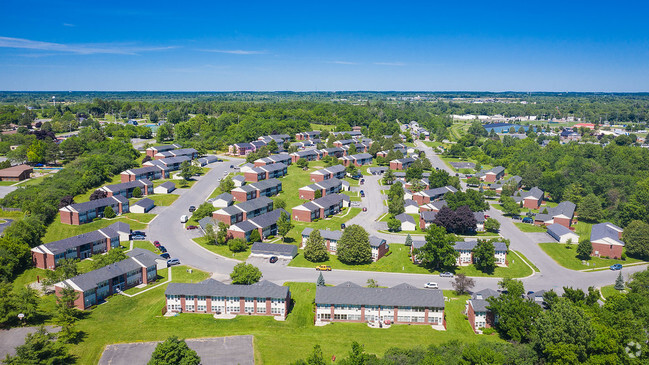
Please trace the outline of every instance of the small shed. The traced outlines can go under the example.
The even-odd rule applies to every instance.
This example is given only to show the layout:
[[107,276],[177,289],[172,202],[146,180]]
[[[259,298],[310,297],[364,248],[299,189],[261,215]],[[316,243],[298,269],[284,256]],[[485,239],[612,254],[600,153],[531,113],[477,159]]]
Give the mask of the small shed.
[[130,206],[130,212],[135,213],[146,213],[148,212],[155,207],[155,204],[153,200],[149,198],[145,198],[140,200],[134,204]]
[[289,244],[278,244],[261,242],[257,242],[252,245],[250,257],[256,257],[269,258],[276,255],[279,259],[286,259],[290,260],[294,258],[297,254],[297,246]]
[[157,194],[168,194],[172,192],[176,189],[176,187],[174,183],[170,181],[161,184],[153,189],[154,193]]
[[200,166],[202,167],[212,163],[220,161],[218,157],[213,155],[207,155],[207,156],[200,158],[197,160]]
[[232,194],[228,193],[223,193],[210,200],[212,204],[215,208],[224,208],[233,205],[233,198]]
[[233,181],[235,187],[240,187],[246,184],[245,177],[242,175],[237,175],[232,177],[232,181]]
[[567,243],[569,239],[574,244],[579,244],[579,236],[574,232],[562,225],[557,223],[547,226],[547,233],[560,243]]
[[415,214],[419,213],[419,207],[415,200],[409,199],[405,199],[404,201],[404,205],[405,213],[411,214]]
[[416,230],[416,226],[415,219],[411,216],[405,213],[403,213],[396,216],[395,217],[397,220],[401,222],[401,230],[406,231],[414,231]]

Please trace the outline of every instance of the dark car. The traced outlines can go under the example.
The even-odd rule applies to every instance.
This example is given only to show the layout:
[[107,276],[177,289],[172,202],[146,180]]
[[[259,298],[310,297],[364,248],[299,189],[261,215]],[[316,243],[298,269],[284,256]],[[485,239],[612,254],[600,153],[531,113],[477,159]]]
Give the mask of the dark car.
[[364,190],[360,190],[360,197],[365,197],[365,195]]
[[363,207],[362,211],[365,212],[367,211],[367,207]]
[[167,249],[163,246],[159,246],[158,248],[162,253],[166,253],[167,251]]
[[617,263],[619,264],[615,264],[610,266],[610,270],[621,270],[623,266],[622,265],[622,264]]
[[167,266],[179,265],[180,263],[179,259],[173,258],[175,259],[171,259],[167,261]]
[[340,225],[341,230],[344,230],[346,226],[344,225],[346,224],[342,223]]
[[512,219],[521,220],[521,216],[519,215],[512,215]]
[[230,168],[234,168],[234,165],[230,165]]
[[274,256],[270,257],[269,261],[270,263],[274,263],[278,261],[278,257],[277,256]]
[[196,210],[196,207],[194,206],[190,206],[189,208],[189,212],[193,212],[192,213]]
[[198,228],[199,227],[194,225],[190,225],[185,228],[188,230],[193,230]]
[[168,259],[166,260],[170,259],[170,254],[168,253],[163,253],[159,256],[163,258],[164,259]]
[[534,221],[533,220],[531,217],[524,217],[522,220],[523,223],[528,223],[533,224]]

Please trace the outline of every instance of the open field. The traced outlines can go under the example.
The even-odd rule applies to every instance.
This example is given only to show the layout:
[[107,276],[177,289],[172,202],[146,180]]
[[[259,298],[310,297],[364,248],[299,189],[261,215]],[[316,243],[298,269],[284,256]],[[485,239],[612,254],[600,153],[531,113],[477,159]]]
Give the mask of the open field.
[[55,241],[106,227],[116,222],[123,222],[129,224],[132,230],[141,230],[146,228],[148,224],[155,215],[147,213],[141,214],[131,213],[127,213],[112,219],[101,219],[93,222],[80,225],[70,225],[61,223],[58,213],[54,220],[47,228],[46,234],[43,238],[44,243]]
[[155,205],[158,206],[169,206],[173,204],[179,197],[179,195],[171,194],[153,194],[145,197],[149,198],[154,201]]
[[550,242],[548,243],[540,243],[539,246],[553,259],[559,264],[564,267],[573,270],[582,270],[598,268],[604,268],[619,263],[624,265],[641,262],[641,260],[630,258],[625,259],[627,260],[603,259],[604,258],[593,257],[589,260],[585,261],[587,265],[582,263],[582,261],[576,257],[576,252],[577,244],[570,245],[568,250],[565,245],[557,242]]
[[361,208],[346,208],[344,211],[330,218],[322,219],[316,222],[302,222],[292,221],[293,227],[286,236],[286,243],[296,243],[302,240],[301,232],[308,227],[310,228],[324,230],[328,229],[331,230],[340,230],[340,224],[344,223],[358,214],[361,213]]

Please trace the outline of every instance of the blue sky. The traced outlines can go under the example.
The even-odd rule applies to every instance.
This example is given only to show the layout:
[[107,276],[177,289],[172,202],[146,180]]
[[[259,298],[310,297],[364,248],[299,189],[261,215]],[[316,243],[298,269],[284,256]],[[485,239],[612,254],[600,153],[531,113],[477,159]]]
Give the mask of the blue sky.
[[306,90],[557,91],[649,91],[649,25],[646,18],[649,5],[639,1],[600,2],[596,1],[519,1],[407,2],[355,1],[301,2],[283,1],[208,2],[174,1],[56,1],[4,0],[0,14],[0,90],[154,90],[159,91]]

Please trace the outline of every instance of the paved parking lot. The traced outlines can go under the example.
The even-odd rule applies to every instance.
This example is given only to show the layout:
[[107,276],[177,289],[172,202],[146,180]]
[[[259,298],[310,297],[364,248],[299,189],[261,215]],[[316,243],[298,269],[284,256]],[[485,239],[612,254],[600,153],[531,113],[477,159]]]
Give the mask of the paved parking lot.
[[[20,327],[7,330],[0,330],[0,358],[3,359],[8,355],[15,355],[15,348],[24,344],[27,334],[36,332],[38,328],[36,327]],[[57,332],[58,330],[51,326],[45,326],[46,330],[49,332]]]
[[[189,347],[197,352],[202,364],[207,365],[211,364],[228,365],[254,365],[253,336],[233,336],[231,337],[223,337],[196,339],[190,339],[186,340]],[[115,344],[106,346],[98,365],[134,365],[147,364],[155,348],[159,342],[142,342],[140,343]]]

